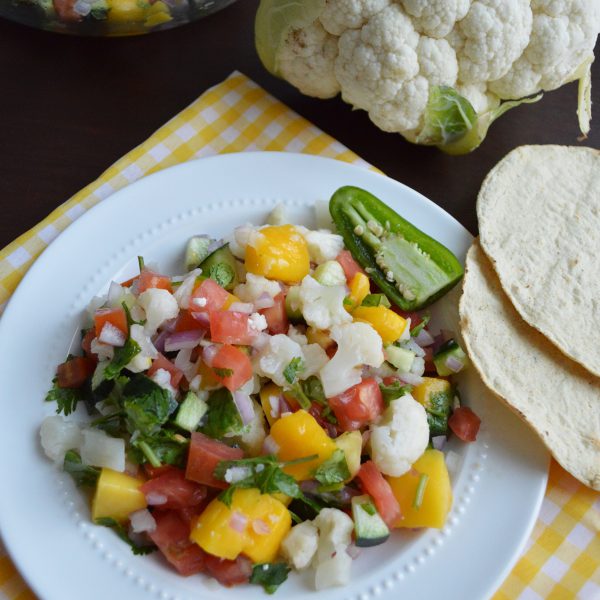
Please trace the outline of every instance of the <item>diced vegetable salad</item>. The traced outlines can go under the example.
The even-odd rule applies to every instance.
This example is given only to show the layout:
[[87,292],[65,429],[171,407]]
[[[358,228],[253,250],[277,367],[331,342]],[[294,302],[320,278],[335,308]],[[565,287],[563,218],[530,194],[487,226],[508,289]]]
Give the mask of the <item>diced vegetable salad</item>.
[[454,256],[369,194],[355,188],[341,188],[329,204],[337,232],[288,224],[282,206],[273,211],[267,226],[247,225],[237,227],[226,242],[199,235],[186,242],[184,275],[166,275],[139,260],[139,274],[124,283],[112,282],[106,296],[92,300],[82,333],[81,352],[59,365],[47,400],[55,402],[57,415],[46,418],[41,428],[42,447],[81,487],[91,489],[91,517],[96,524],[110,527],[139,554],[157,550],[182,575],[205,573],[227,586],[253,582],[272,594],[292,569],[313,569],[316,589],[347,584],[359,550],[384,543],[393,529],[443,526],[453,500],[443,444],[451,434],[466,442],[475,440],[480,420],[468,407],[462,406],[451,376],[467,366],[467,357],[450,331],[430,332],[425,307],[457,282],[463,270]]

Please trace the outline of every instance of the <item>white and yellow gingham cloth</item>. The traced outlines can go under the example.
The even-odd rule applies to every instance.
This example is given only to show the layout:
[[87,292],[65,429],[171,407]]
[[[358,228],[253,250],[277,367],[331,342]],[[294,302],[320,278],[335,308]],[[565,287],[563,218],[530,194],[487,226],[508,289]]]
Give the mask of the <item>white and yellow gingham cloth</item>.
[[[196,101],[153,134],[149,139],[122,158],[96,180],[58,208],[39,224],[0,251],[0,313],[19,282],[33,261],[58,234],[89,208],[123,187],[149,173],[182,162],[219,153],[268,150],[299,152],[331,157],[369,168],[368,164],[342,145],[279,102],[242,74],[235,72],[223,82],[204,93]],[[539,517],[524,554],[496,594],[494,600],[578,599],[600,600],[600,495],[582,486],[552,461],[548,487]],[[0,544],[0,600],[22,600],[35,598],[14,567],[4,548]]]

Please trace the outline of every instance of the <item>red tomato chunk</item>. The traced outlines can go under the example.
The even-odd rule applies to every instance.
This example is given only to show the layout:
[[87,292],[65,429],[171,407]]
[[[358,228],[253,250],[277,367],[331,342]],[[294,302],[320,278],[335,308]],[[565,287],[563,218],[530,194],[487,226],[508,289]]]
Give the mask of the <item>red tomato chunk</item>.
[[344,431],[351,431],[359,429],[371,422],[381,415],[384,409],[384,404],[381,392],[379,386],[374,378],[368,378],[339,395],[329,399],[329,404],[339,422],[340,428]]
[[221,347],[213,358],[212,367],[216,377],[220,383],[232,392],[238,389],[252,377],[253,371],[251,362],[247,354],[234,346],[225,344]]
[[246,345],[250,345],[257,335],[257,331],[250,326],[248,314],[234,311],[210,311],[210,333],[212,342],[216,343]]
[[225,460],[238,460],[243,458],[243,451],[237,448],[233,448],[228,446],[222,442],[211,438],[199,432],[193,432],[191,438],[185,475],[187,479],[209,486],[219,488],[226,488],[228,484],[215,478],[213,473],[218,463]]
[[137,290],[139,295],[148,289],[153,288],[163,289],[172,293],[172,288],[171,281],[169,277],[158,274],[144,268],[140,274],[137,281]]
[[283,293],[279,293],[274,298],[274,304],[273,306],[259,311],[266,319],[268,327],[267,332],[272,335],[279,334],[287,334],[289,327],[289,323],[285,306],[285,297]]
[[147,375],[151,376],[160,369],[168,371],[171,376],[171,384],[176,390],[183,376],[183,372],[164,356],[159,353],[157,358],[153,360],[151,367],[147,370]]
[[380,515],[387,525],[391,528],[397,522],[401,515],[400,505],[396,499],[389,484],[373,462],[370,460],[362,464],[357,474],[362,490],[371,496]]
[[93,359],[85,357],[75,357],[70,360],[57,366],[57,386],[63,388],[78,388],[82,386],[90,375],[91,376],[95,369],[96,363]]
[[240,555],[234,560],[222,559],[211,555],[207,553],[205,557],[205,565],[206,573],[212,576],[224,586],[229,587],[241,584],[248,583],[253,569],[252,563],[247,557]]
[[100,336],[105,323],[109,323],[120,330],[126,337],[128,334],[128,327],[126,315],[123,308],[119,307],[114,309],[108,308],[102,308],[95,311],[94,318],[95,331],[96,337]]
[[189,480],[185,478],[185,473],[181,470],[174,467],[149,480],[142,485],[140,489],[148,499],[148,497],[152,498],[153,495],[166,497],[166,502],[155,505],[161,509],[182,509],[188,507],[198,507],[203,503],[207,495],[207,491],[205,486]]
[[476,437],[480,427],[481,419],[468,407],[463,406],[456,409],[448,420],[448,424],[453,433],[460,439],[465,442],[472,442],[476,440]]
[[[229,293],[211,279],[204,279],[194,290],[190,302],[190,311],[195,312],[208,312],[221,310],[229,297]],[[200,304],[194,301],[199,300]]]
[[347,282],[350,283],[355,275],[359,272],[365,274],[364,270],[360,266],[354,259],[351,254],[348,250],[342,250],[336,259],[338,263],[339,262],[343,269],[346,277]]

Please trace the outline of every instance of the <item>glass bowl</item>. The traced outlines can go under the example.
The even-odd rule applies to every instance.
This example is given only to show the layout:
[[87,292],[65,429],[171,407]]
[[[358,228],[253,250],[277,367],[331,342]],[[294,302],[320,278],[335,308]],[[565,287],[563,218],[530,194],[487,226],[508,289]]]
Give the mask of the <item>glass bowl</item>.
[[231,4],[237,0],[0,0],[0,16],[20,23],[54,32],[82,35],[111,36],[142,34],[175,27],[207,16]]

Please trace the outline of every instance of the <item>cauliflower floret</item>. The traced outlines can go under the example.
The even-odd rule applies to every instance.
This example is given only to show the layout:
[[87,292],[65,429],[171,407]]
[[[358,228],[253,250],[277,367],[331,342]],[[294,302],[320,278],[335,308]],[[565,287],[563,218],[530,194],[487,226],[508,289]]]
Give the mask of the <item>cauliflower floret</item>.
[[344,248],[344,244],[342,236],[334,234],[329,231],[317,230],[319,231],[306,230],[302,234],[307,243],[311,262],[318,264],[334,260]]
[[327,363],[329,359],[324,349],[318,344],[315,343],[302,346],[302,350],[304,359],[304,369],[299,373],[298,378],[303,380],[318,373]]
[[267,321],[265,316],[259,313],[254,312],[249,316],[248,320],[248,324],[251,329],[257,332],[265,331],[268,327]]
[[326,397],[330,398],[339,394],[361,381],[361,375],[363,366],[379,367],[384,362],[383,345],[381,337],[371,325],[360,321],[331,327],[330,337],[338,343],[338,349],[334,356],[320,371],[320,375]]
[[140,346],[140,352],[134,356],[130,362],[126,366],[127,369],[135,373],[142,372],[150,368],[153,359],[157,357],[158,353],[149,336],[145,332],[144,327],[138,324],[133,324],[130,328],[130,338]]
[[272,210],[267,217],[266,222],[268,225],[277,226],[289,224],[290,220],[286,211],[286,207],[282,203],[278,203]]
[[266,279],[265,277],[259,275],[255,275],[251,273],[247,273],[246,278],[246,282],[235,287],[233,293],[243,302],[253,302],[260,297],[264,292],[273,298],[281,292],[281,288],[278,282]]
[[407,472],[415,461],[424,453],[429,441],[429,428],[425,408],[408,393],[398,399],[391,401],[389,406],[384,413],[379,424],[370,426],[371,456],[375,464],[382,473],[396,477],[400,476]]
[[79,449],[83,439],[81,431],[77,423],[70,421],[59,415],[53,415],[45,418],[42,423],[40,430],[40,438],[41,444],[46,456],[58,464],[62,464],[66,452],[71,449]]
[[304,28],[290,30],[288,35],[278,54],[278,65],[281,75],[305,94],[320,98],[330,98],[338,94],[340,88],[334,73],[334,62],[338,51],[336,38],[328,33],[318,20]]
[[417,48],[417,52],[420,69],[420,74],[428,80],[430,85],[454,85],[457,79],[458,71],[458,64],[455,52],[448,42],[443,39],[434,39],[426,37],[421,37]]
[[346,310],[343,303],[347,293],[346,287],[341,285],[333,286],[323,286],[308,274],[299,287],[298,295],[301,312],[308,325],[320,329],[328,329],[335,325],[351,321],[352,317]]
[[257,456],[261,454],[262,449],[266,434],[264,419],[264,413],[261,406],[255,401],[253,401],[254,414],[254,418],[247,426],[244,432],[240,435],[239,440],[240,445],[248,456]]
[[478,114],[483,114],[498,107],[500,100],[497,96],[489,91],[485,83],[469,84],[459,84],[456,85],[456,91],[470,102],[473,107]]
[[338,36],[348,29],[356,29],[361,27],[373,16],[391,4],[391,0],[326,0],[324,8],[319,18],[324,28],[331,34]]
[[229,248],[234,256],[240,259],[245,259],[246,245],[254,245],[261,234],[260,233],[260,228],[248,223],[248,224],[235,228],[232,234],[228,240]]
[[154,335],[159,327],[166,321],[177,317],[179,312],[179,306],[174,296],[167,290],[155,288],[149,288],[140,294],[138,298],[139,305],[144,309],[146,317],[146,322],[144,326],[145,333],[150,336]]
[[195,286],[197,277],[202,273],[202,269],[198,268],[188,273],[183,281],[176,290],[173,295],[181,309],[188,309],[190,305],[191,296]]
[[451,32],[457,22],[463,19],[467,13],[471,4],[470,0],[400,0],[406,12],[413,17],[413,22],[417,31],[426,35],[432,38],[443,38]]
[[305,359],[301,346],[284,334],[278,334],[270,337],[266,345],[264,346],[255,359],[255,366],[259,375],[270,378],[274,382],[281,387],[290,387],[284,376],[283,372],[294,358]]
[[308,344],[308,340],[306,336],[299,331],[294,325],[290,325],[288,329],[287,335],[293,340],[299,344],[299,345],[304,346]]
[[524,52],[505,75],[489,85],[490,89],[500,97],[506,99],[514,99],[533,94],[541,90],[553,90],[574,78],[579,67],[588,59],[592,59],[597,35],[600,28],[600,4],[595,0],[573,0],[569,2],[557,2],[549,0],[533,0],[531,4],[533,12],[533,23],[529,42]]
[[285,560],[296,569],[299,570],[306,568],[311,562],[317,550],[319,537],[317,528],[312,521],[305,521],[292,528],[282,542],[280,549]]
[[164,369],[157,369],[150,377],[154,382],[162,388],[166,390],[172,398],[176,398],[177,392],[171,384],[171,376],[170,372]]
[[122,473],[125,469],[126,460],[125,453],[125,441],[121,438],[114,438],[107,435],[104,431],[95,429],[82,429],[83,441],[80,448],[80,453],[83,464],[99,467],[106,467]]

